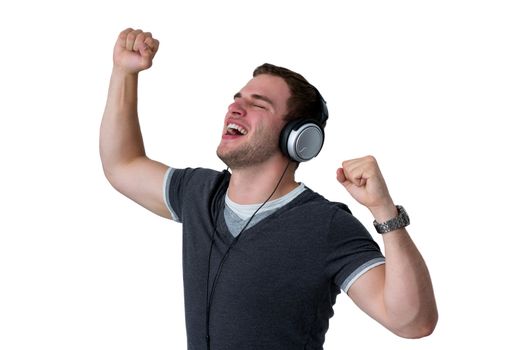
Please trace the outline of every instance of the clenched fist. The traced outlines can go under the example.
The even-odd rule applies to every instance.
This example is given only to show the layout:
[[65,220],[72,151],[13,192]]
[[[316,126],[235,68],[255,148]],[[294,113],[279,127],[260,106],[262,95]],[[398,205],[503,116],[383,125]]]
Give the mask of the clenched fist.
[[380,171],[379,167],[375,158],[371,156],[349,160],[343,162],[342,167],[337,170],[337,179],[345,188],[356,201],[365,206],[372,212],[377,221],[381,222],[396,216],[397,210],[391,198],[385,181]]
[[135,30],[129,27],[120,33],[114,48],[113,59],[115,68],[122,70],[127,73],[136,73],[149,68],[152,66],[152,61],[159,47],[159,41],[153,38],[151,33],[143,31],[139,29]]

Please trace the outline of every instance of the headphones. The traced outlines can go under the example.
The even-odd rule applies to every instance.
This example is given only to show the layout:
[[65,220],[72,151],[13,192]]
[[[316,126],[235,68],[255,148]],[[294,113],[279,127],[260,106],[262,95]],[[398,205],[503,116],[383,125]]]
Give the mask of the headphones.
[[314,87],[316,94],[316,98],[318,105],[312,116],[302,117],[293,120],[287,123],[281,132],[279,141],[281,151],[292,160],[298,162],[304,162],[316,157],[321,150],[324,143],[324,133],[323,126],[326,122],[328,118],[328,110],[325,101],[317,89]]

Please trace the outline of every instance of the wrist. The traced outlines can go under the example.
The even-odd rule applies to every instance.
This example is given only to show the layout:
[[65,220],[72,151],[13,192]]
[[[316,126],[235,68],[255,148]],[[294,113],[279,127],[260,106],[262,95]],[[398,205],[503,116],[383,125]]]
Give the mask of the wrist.
[[377,222],[385,222],[391,219],[396,217],[398,214],[398,210],[396,206],[395,206],[393,202],[391,202],[391,203],[376,207],[370,207],[369,209],[374,218]]
[[112,76],[119,78],[137,78],[139,72],[129,70],[127,68],[116,65],[114,65],[112,71]]

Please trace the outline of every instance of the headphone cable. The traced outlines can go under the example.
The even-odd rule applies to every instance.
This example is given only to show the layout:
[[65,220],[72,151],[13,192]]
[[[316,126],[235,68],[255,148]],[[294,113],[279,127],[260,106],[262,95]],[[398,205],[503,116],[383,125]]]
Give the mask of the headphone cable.
[[282,181],[291,162],[289,160],[277,184],[272,192],[269,196],[257,209],[252,215],[236,237],[234,239],[221,259],[211,287],[211,291],[209,294],[209,281],[211,265],[211,257],[215,234],[217,231],[218,214],[221,210],[217,210],[215,222],[208,257],[208,266],[206,286],[206,295],[207,299],[206,304],[206,337],[207,349],[210,350],[210,312],[217,281],[222,271],[222,268],[231,250],[238,241],[242,234],[247,228],[255,216],[270,199],[274,195]]

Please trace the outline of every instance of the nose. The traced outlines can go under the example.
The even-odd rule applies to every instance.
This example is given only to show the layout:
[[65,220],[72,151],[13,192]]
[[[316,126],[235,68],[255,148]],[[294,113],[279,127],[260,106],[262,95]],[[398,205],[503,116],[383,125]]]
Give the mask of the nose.
[[246,110],[243,105],[242,101],[240,99],[236,99],[233,103],[232,102],[228,108],[229,114],[236,117],[244,117],[246,114]]

